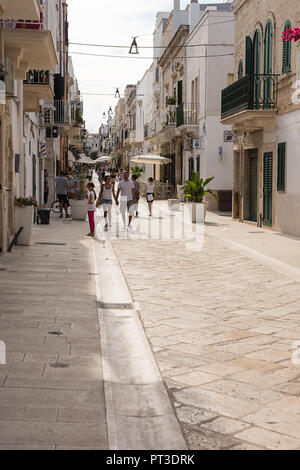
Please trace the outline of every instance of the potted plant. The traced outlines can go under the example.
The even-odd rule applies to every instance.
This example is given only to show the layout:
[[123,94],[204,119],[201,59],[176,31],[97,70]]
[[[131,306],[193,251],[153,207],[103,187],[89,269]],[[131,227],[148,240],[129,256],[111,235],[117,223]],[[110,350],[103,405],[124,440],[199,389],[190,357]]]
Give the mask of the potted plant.
[[17,233],[22,226],[23,228],[19,236],[17,241],[17,245],[26,246],[32,245],[32,231],[34,216],[34,211],[38,205],[36,199],[32,197],[24,198],[16,198],[14,203],[15,207],[15,232]]
[[82,170],[77,174],[72,175],[69,179],[69,198],[72,214],[72,220],[80,220],[85,221],[87,214],[86,181],[86,172]]
[[186,181],[183,188],[183,192],[186,198],[191,203],[188,206],[191,216],[192,223],[205,223],[206,209],[205,196],[210,193],[218,201],[218,195],[211,190],[206,188],[209,183],[214,180],[214,177],[210,177],[205,180],[199,176],[199,173],[193,173],[191,180]]
[[166,105],[170,111],[176,111],[176,97],[172,96],[168,96],[166,99]]
[[131,166],[131,170],[132,174],[136,174],[138,177],[139,178],[141,177],[144,172],[144,169],[137,166],[133,166],[132,168]]

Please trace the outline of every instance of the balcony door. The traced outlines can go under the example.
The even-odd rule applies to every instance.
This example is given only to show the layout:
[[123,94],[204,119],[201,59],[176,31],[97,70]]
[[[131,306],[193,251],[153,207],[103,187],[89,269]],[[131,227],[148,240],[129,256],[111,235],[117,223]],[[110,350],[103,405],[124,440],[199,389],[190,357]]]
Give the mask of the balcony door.
[[261,35],[259,30],[256,30],[253,43],[253,62],[254,84],[254,105],[255,109],[259,109],[260,105],[260,97],[261,89],[260,91],[261,86],[259,77],[261,69],[260,67],[261,53]]
[[273,39],[273,31],[272,24],[270,20],[268,20],[265,31],[264,46],[264,108],[269,109],[271,106],[271,102],[272,84],[270,75],[272,74],[272,69],[273,43],[272,45]]
[[268,226],[272,226],[272,209],[273,203],[272,205],[273,185],[273,152],[269,152],[264,154],[264,162],[263,185],[263,219],[264,225]]
[[182,80],[179,80],[177,86],[177,98],[178,106],[182,105],[183,101],[183,84]]
[[251,150],[249,156],[249,220],[257,223],[258,203],[258,159],[257,150]]

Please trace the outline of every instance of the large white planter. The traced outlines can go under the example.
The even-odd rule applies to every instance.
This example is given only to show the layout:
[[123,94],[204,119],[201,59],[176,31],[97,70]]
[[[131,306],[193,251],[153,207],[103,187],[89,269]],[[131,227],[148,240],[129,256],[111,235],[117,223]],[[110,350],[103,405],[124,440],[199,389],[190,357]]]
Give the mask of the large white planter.
[[188,209],[190,216],[191,222],[193,223],[204,224],[207,210],[207,204],[204,202],[200,203],[187,203],[186,205]]
[[82,200],[80,201],[70,199],[70,204],[72,212],[72,219],[74,220],[78,220],[85,221],[87,216],[87,200]]
[[32,245],[32,231],[33,225],[34,207],[32,206],[25,207],[21,207],[15,206],[15,233],[17,233],[22,226],[23,229],[17,240],[17,245],[24,246],[28,246]]

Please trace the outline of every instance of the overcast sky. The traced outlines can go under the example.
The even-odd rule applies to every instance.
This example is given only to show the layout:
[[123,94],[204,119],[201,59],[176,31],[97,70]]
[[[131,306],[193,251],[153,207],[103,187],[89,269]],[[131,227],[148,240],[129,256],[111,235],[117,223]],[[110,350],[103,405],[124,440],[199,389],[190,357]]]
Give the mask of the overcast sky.
[[[95,93],[114,94],[117,86],[123,92],[126,84],[135,84],[140,80],[152,61],[132,58],[128,53],[133,36],[144,35],[138,39],[138,46],[147,46],[152,45],[152,35],[155,25],[155,19],[157,11],[172,11],[174,0],[69,0],[70,42],[117,45],[128,46],[128,49],[113,49],[83,46],[70,44],[70,52],[79,52],[97,54],[122,55],[127,58],[112,58],[96,57],[71,54],[79,84],[80,89],[82,93]],[[91,96],[83,95],[84,107],[84,116],[87,128],[91,132],[97,132],[102,121],[102,115],[112,106],[113,111],[117,101],[113,96]],[[151,56],[152,50],[140,50],[140,56]],[[181,0],[182,10],[190,2],[186,0]],[[198,3],[214,3],[214,0],[206,0]]]

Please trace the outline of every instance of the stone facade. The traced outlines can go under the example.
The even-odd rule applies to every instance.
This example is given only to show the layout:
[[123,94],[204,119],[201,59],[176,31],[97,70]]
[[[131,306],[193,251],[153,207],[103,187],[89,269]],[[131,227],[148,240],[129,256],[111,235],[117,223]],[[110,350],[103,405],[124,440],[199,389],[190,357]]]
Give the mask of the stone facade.
[[[254,42],[255,33],[258,29],[261,38],[260,57],[260,74],[264,74],[264,58],[266,25],[269,20],[272,25],[272,60],[271,72],[272,76],[277,75],[278,87],[277,104],[270,109],[261,102],[260,106],[241,112],[236,111],[229,119],[223,119],[223,124],[233,124],[233,128],[237,131],[237,139],[234,149],[234,183],[233,187],[234,199],[234,217],[244,221],[251,220],[259,225],[269,225],[275,230],[296,236],[300,236],[300,227],[299,216],[300,193],[298,177],[300,170],[299,158],[297,156],[300,143],[300,105],[297,92],[299,73],[300,49],[296,43],[291,44],[291,56],[290,71],[283,73],[283,41],[281,37],[288,20],[293,28],[300,25],[300,4],[298,0],[290,0],[284,4],[279,0],[236,0],[235,5],[236,28],[235,35],[235,81],[238,81],[239,62],[243,61],[243,75],[245,75],[246,53],[246,37],[249,36]],[[285,144],[284,189],[278,189],[278,162],[279,144]],[[266,160],[267,154],[271,155],[271,170],[268,177],[271,181],[272,187],[268,196],[271,206],[268,224],[266,216]],[[264,88],[267,75],[263,75],[261,79],[260,100],[265,99]],[[253,157],[257,162],[253,173]],[[254,64],[252,73],[256,73]],[[255,52],[253,47],[253,57]]]

